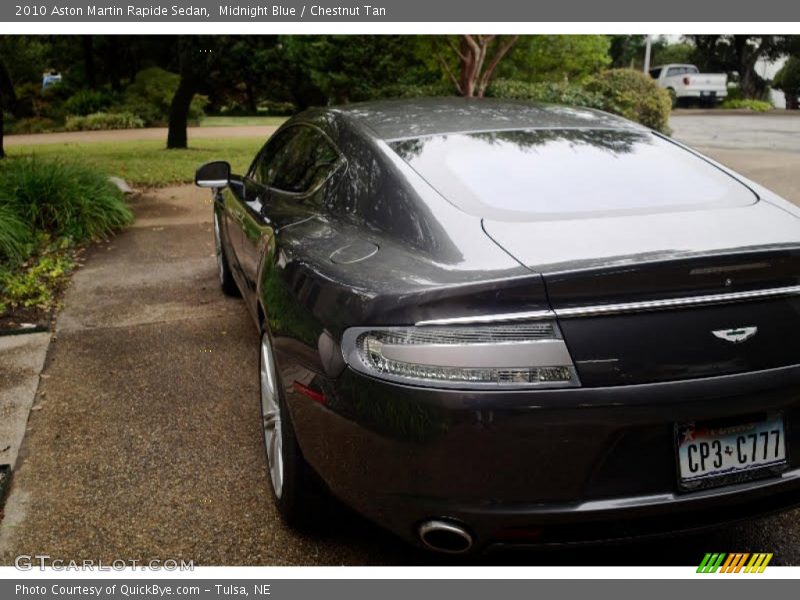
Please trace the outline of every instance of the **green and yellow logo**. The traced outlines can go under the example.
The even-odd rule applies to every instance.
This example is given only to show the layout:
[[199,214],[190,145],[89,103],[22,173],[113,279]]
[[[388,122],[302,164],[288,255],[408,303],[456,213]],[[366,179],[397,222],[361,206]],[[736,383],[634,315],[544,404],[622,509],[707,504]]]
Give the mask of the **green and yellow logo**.
[[697,573],[763,573],[773,557],[773,553],[706,553],[702,561],[697,569]]

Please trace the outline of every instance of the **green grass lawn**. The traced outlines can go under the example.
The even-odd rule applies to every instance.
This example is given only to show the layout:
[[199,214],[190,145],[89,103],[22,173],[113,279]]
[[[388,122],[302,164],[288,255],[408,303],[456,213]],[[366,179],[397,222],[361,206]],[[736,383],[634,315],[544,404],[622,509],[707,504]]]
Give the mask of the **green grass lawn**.
[[200,123],[200,127],[218,127],[241,126],[281,126],[289,117],[271,116],[245,116],[241,117],[227,116],[209,116],[202,119]]
[[231,162],[233,173],[244,173],[258,150],[264,143],[263,138],[244,138],[200,139],[190,143],[191,148],[184,150],[165,150],[163,140],[140,140],[115,143],[100,142],[34,145],[10,147],[6,150],[9,156],[33,155],[47,159],[62,159],[96,167],[107,174],[120,177],[135,187],[158,186],[176,183],[192,182],[196,168],[205,161],[223,159]]

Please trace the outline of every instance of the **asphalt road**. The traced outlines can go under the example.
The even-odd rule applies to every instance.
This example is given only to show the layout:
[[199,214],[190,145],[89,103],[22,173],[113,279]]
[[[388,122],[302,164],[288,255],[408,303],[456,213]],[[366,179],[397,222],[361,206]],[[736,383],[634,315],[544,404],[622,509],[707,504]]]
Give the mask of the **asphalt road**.
[[[256,374],[258,338],[241,302],[221,295],[214,267],[209,194],[185,186],[146,194],[131,201],[138,219],[133,227],[91,251],[69,290],[47,361],[0,532],[0,563],[10,564],[16,555],[42,553],[61,559],[190,559],[201,565],[393,565],[450,563],[409,548],[375,526],[341,508],[334,512],[330,528],[317,537],[304,536],[284,527],[272,505],[260,432]],[[800,510],[690,537],[588,548],[506,552],[471,560],[480,564],[695,565],[706,551],[774,551],[774,563],[800,565]],[[768,185],[794,191],[793,200],[800,202],[791,152],[711,150],[712,154]]]

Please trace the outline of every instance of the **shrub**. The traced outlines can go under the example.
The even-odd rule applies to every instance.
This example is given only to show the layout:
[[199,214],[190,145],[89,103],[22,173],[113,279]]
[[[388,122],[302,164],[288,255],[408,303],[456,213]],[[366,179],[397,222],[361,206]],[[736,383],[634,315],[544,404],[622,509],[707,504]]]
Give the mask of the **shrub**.
[[640,123],[657,131],[668,132],[668,121],[671,110],[671,100],[667,91],[659,87],[651,77],[639,71],[631,69],[611,69],[603,72],[588,79],[586,83],[586,91],[598,94],[602,97],[602,109]]
[[16,103],[14,112],[21,117],[40,117],[57,118],[59,112],[57,108],[58,100],[49,89],[43,92],[39,84],[31,82],[24,82],[15,85]]
[[141,128],[145,126],[144,120],[138,116],[129,112],[113,113],[98,112],[84,116],[74,116],[68,117],[65,126],[65,130],[70,131],[84,131]]
[[775,107],[769,102],[763,101],[761,100],[728,98],[720,105],[724,109],[745,109],[760,112],[769,112]]
[[88,167],[63,161],[45,161],[32,157],[7,159],[0,163],[0,197],[5,200],[4,204],[13,208],[19,217],[33,229],[51,234],[56,237],[65,237],[78,241],[104,237],[113,230],[129,223],[133,215],[123,201],[123,195],[106,176]]
[[[170,105],[181,76],[157,67],[152,67],[141,71],[137,74],[134,81],[125,91],[122,103],[115,108],[115,112],[129,112],[139,116],[148,125],[163,125],[168,123]],[[198,121],[204,114],[203,110],[208,101],[207,96],[195,95],[190,105],[189,116],[189,121]]]
[[783,66],[776,74],[772,84],[775,88],[783,91],[785,96],[787,109],[798,109],[798,97],[800,97],[800,57],[796,56],[791,56]]
[[577,84],[563,83],[531,83],[517,80],[499,79],[490,84],[487,95],[498,98],[525,100],[575,106],[581,106],[595,108],[603,108],[602,98],[599,94],[587,91],[584,87]]
[[297,108],[294,103],[290,102],[273,101],[269,100],[264,100],[258,104],[257,110],[259,115],[263,114],[271,116],[287,116],[292,115],[297,112]]
[[55,120],[44,117],[29,117],[16,120],[10,120],[5,127],[5,133],[12,134],[27,134],[44,133],[56,131],[60,129],[59,125]]
[[99,90],[82,89],[76,92],[65,101],[63,107],[64,112],[68,115],[72,115],[83,116],[104,111],[114,102],[114,96],[107,92]]
[[31,251],[34,237],[31,227],[21,216],[13,205],[0,200],[0,263],[12,265],[18,264],[28,257]]
[[744,99],[744,95],[741,89],[738,85],[729,85],[727,88],[727,94],[725,98],[727,100],[739,100]]
[[260,101],[254,110],[244,103],[234,99],[228,101],[215,112],[214,116],[287,116],[292,115],[298,111],[296,105],[291,102],[278,101],[272,100],[264,100]]
[[776,74],[773,80],[773,86],[777,89],[788,92],[800,94],[800,57],[796,56],[791,56]]
[[66,243],[44,243],[42,250],[34,259],[27,262],[18,269],[5,269],[0,267],[0,314],[9,308],[23,307],[28,308],[50,309],[55,305],[57,291],[65,285],[74,265]]

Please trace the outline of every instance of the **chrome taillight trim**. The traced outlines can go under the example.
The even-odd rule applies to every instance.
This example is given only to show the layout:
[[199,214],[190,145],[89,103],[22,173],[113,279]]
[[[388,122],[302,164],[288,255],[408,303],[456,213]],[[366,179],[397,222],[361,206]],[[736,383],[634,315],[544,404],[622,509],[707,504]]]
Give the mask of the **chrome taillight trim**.
[[556,316],[565,318],[598,316],[623,313],[663,310],[747,301],[786,296],[800,295],[800,286],[785,286],[785,287],[716,294],[637,302],[608,304],[566,308],[559,308],[554,311]]
[[467,325],[484,324],[519,321],[531,321],[553,319],[556,317],[555,312],[550,310],[539,310],[535,311],[512,313],[506,313],[446,318],[418,321],[415,326],[420,327],[442,325],[442,326],[453,325]]
[[787,296],[800,295],[800,285],[746,291],[634,302],[584,306],[527,312],[490,314],[477,316],[458,317],[419,321],[415,325],[420,327],[438,325],[455,325],[484,324],[560,318],[574,318],[647,311],[665,310],[706,305],[721,304]]

